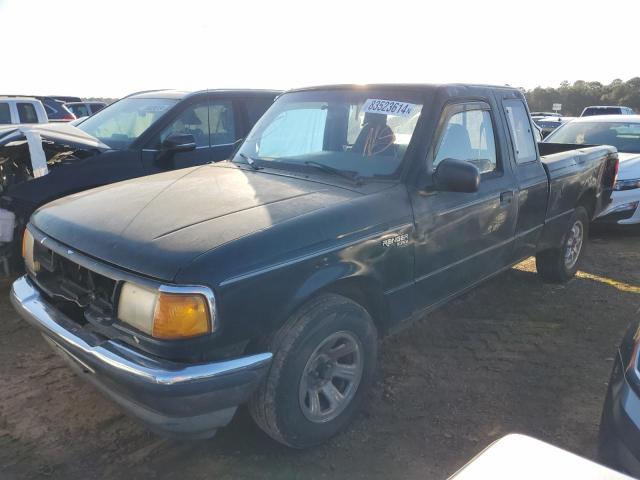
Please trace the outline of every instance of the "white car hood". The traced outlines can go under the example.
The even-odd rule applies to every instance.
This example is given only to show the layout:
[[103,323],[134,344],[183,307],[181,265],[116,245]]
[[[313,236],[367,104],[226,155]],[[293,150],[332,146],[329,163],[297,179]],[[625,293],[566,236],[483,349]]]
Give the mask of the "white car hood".
[[640,154],[634,153],[625,153],[619,152],[619,156],[620,164],[619,168],[618,179],[623,180],[635,179],[640,178]]

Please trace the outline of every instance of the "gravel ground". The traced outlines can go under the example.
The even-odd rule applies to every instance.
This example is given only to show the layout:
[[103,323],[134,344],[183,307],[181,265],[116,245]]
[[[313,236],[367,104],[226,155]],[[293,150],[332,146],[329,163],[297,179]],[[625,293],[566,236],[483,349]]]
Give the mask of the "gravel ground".
[[37,333],[17,317],[7,299],[9,283],[0,284],[0,364],[0,478],[105,479],[199,479],[264,478],[287,479],[397,478],[414,479],[446,478],[489,443],[509,432],[527,433],[587,457],[593,457],[601,407],[615,349],[625,329],[640,307],[640,233],[600,233],[593,238],[578,278],[563,286],[542,284],[530,259],[381,343],[378,377],[369,406],[351,429],[322,447],[302,452],[290,450],[274,443],[253,425],[246,411],[240,411],[231,425],[207,442],[177,442],[156,437],[129,419],[90,386],[68,370]]

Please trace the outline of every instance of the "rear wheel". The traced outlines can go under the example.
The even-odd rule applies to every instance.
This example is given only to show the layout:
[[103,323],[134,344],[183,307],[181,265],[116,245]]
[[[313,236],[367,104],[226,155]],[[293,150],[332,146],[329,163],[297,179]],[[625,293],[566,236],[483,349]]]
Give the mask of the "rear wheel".
[[568,223],[568,228],[563,237],[562,243],[560,247],[539,252],[536,256],[536,267],[538,272],[546,282],[563,283],[573,278],[579,268],[579,264],[585,250],[588,235],[589,219],[587,212],[582,206],[575,209]]
[[325,294],[306,304],[271,338],[268,348],[274,355],[272,365],[265,382],[254,395],[249,404],[250,413],[258,425],[275,440],[295,448],[306,448],[322,443],[341,431],[355,418],[366,398],[366,393],[372,381],[376,363],[376,331],[370,316],[363,307],[349,299],[335,294]]

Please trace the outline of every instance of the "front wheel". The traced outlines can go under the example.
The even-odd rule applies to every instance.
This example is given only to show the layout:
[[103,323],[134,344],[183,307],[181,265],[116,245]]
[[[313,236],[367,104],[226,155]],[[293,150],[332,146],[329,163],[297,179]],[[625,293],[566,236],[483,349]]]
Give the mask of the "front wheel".
[[376,330],[369,314],[363,307],[349,299],[335,294],[325,294],[313,300],[301,308],[271,339],[269,349],[274,355],[272,365],[265,382],[254,395],[249,404],[250,413],[258,425],[275,440],[294,448],[306,448],[322,443],[341,431],[355,418],[366,398],[366,393],[372,382],[376,360],[377,339]]
[[589,219],[587,212],[583,207],[578,207],[574,211],[568,223],[568,228],[563,236],[562,243],[560,247],[539,252],[536,256],[536,267],[538,272],[545,281],[556,283],[563,283],[568,281],[575,276],[584,252],[588,235]]

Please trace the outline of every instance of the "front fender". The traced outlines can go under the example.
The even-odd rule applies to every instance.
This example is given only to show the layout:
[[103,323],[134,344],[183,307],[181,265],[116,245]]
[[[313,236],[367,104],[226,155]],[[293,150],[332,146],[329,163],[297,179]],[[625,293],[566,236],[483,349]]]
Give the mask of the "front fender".
[[351,290],[358,290],[364,301],[376,310],[385,305],[385,292],[411,281],[413,274],[413,249],[411,245],[401,246],[385,246],[382,239],[409,236],[412,226],[408,224],[371,235],[359,241],[331,251],[325,251],[318,254],[263,270],[254,274],[237,277],[221,285],[219,301],[221,324],[226,342],[234,342],[261,337],[274,331],[282,325],[296,309],[319,292],[328,290],[342,292],[341,288],[348,284]]

